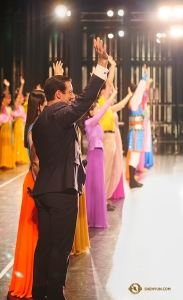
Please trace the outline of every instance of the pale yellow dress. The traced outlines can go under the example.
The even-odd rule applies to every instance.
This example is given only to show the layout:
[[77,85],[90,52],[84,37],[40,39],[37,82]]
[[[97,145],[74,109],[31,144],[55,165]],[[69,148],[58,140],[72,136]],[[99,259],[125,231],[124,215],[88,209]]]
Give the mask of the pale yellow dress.
[[29,163],[30,161],[28,155],[27,149],[24,146],[24,132],[25,122],[25,118],[23,118],[23,115],[25,115],[25,111],[23,106],[21,105],[16,108],[17,109],[13,111],[15,119],[14,126],[14,159],[16,163]]
[[[77,221],[76,226],[75,236],[73,245],[71,255],[76,255],[84,253],[89,253],[90,243],[89,239],[88,226],[87,216],[86,205],[86,199],[85,186],[83,189],[83,193],[79,198],[79,204]],[[79,140],[81,144],[81,133],[79,129]]]
[[[0,167],[9,168],[15,168],[15,162],[13,152],[13,136],[12,127],[12,123],[9,119],[9,121],[0,125]],[[10,117],[12,111],[10,107],[7,106],[3,108],[0,113]]]

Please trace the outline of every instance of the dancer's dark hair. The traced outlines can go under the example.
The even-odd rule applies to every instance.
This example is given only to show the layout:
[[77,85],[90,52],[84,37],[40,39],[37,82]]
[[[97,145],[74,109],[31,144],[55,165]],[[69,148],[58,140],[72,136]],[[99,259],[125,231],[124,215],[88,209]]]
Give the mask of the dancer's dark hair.
[[83,128],[84,126],[84,124],[86,120],[92,117],[90,113],[91,110],[95,110],[94,109],[98,103],[98,101],[95,101],[92,105],[87,112],[87,113],[84,114],[80,120],[81,120],[81,124]]
[[40,106],[44,104],[45,100],[45,94],[43,90],[33,89],[31,92],[28,99],[28,104],[27,117],[25,126],[24,137],[24,145],[27,149],[28,148],[27,135],[29,127],[33,124],[40,112]]

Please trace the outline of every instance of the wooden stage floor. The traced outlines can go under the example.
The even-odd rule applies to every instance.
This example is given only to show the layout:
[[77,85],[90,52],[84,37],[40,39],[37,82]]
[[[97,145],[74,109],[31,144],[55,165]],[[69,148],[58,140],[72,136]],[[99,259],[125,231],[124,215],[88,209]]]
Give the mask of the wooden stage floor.
[[[183,256],[183,156],[157,156],[155,158],[155,166],[147,173],[140,176],[144,186],[139,189],[130,190],[125,179],[125,200],[114,201],[117,209],[113,212],[108,212],[108,216],[110,227],[106,229],[97,229],[93,228],[89,230],[91,246],[90,254],[80,255],[71,257],[67,281],[66,298],[72,300],[182,300]],[[11,267],[14,251],[21,202],[22,184],[28,166],[18,166],[14,171],[0,172],[0,289],[0,300],[6,299],[12,269]]]

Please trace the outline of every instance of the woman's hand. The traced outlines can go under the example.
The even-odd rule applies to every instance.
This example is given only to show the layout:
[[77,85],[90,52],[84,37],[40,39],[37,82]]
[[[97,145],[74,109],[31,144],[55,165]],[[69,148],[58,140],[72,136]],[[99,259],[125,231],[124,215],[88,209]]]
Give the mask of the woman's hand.
[[5,87],[9,87],[10,86],[10,82],[5,79],[4,78],[3,83],[7,86]]
[[128,87],[128,94],[131,98],[133,94],[132,93],[130,87]]
[[62,77],[64,72],[63,67],[63,63],[61,61],[57,61],[55,65],[53,62],[54,75],[62,75]]

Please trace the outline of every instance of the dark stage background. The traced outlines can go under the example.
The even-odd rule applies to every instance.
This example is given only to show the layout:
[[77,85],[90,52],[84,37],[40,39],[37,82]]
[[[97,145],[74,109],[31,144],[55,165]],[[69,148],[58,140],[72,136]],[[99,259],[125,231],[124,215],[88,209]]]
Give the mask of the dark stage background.
[[[118,88],[118,101],[127,95],[127,89],[131,81],[138,83],[142,75],[142,64],[147,63],[149,70],[149,74],[153,79],[149,100],[151,119],[152,132],[155,150],[171,154],[182,154],[183,148],[183,38],[175,40],[168,36],[159,43],[156,42],[156,33],[161,32],[168,33],[169,28],[173,21],[161,22],[157,17],[157,10],[162,1],[134,0],[126,1],[99,1],[93,0],[60,2],[56,1],[42,0],[2,0],[0,6],[0,91],[2,95],[3,89],[3,78],[9,80],[11,84],[10,88],[12,97],[19,86],[19,79],[21,74],[25,79],[25,85],[24,92],[28,92],[39,83],[44,87],[45,79],[52,75],[52,63],[59,59],[63,61],[65,74],[70,76],[73,80],[74,92],[78,94],[86,84],[92,69],[96,63],[96,58],[92,48],[93,38],[99,36],[107,43],[108,51],[114,58],[117,63],[115,78],[115,84]],[[128,107],[118,114],[121,122],[121,130],[125,151],[128,126]],[[65,4],[71,11],[71,16],[64,20],[55,16],[54,9],[59,4]],[[107,17],[106,13],[108,9],[113,9],[115,13],[113,18]],[[116,13],[119,8],[124,9],[124,17],[119,17]],[[118,30],[124,30],[124,37],[118,37]],[[108,33],[113,33],[114,39],[108,39]],[[174,5],[179,2],[174,3],[166,1],[166,4]]]

